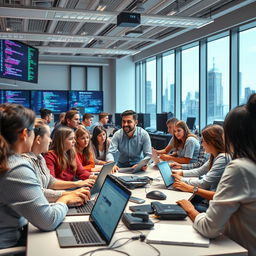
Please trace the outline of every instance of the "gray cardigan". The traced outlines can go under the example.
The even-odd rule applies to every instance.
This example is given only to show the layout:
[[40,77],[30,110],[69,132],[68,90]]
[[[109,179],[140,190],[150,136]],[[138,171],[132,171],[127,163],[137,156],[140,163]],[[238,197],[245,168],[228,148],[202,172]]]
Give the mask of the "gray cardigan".
[[43,193],[36,174],[34,170],[27,160],[23,159],[20,155],[14,155],[10,157],[8,162],[10,170],[0,174],[0,248],[4,248],[14,246],[17,242],[20,236],[20,233],[18,229],[27,224],[28,221],[40,229],[46,231],[54,230],[63,220],[68,210],[67,204],[61,203],[49,204]]

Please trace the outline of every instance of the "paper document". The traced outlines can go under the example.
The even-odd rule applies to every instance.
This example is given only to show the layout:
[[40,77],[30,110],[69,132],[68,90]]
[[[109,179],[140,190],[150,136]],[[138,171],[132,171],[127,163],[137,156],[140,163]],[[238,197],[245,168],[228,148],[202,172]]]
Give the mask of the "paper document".
[[195,230],[192,225],[187,225],[167,224],[155,224],[155,225],[152,231],[148,234],[147,239],[147,243],[166,244],[185,245],[192,246],[209,247],[210,242],[209,239],[204,237]]

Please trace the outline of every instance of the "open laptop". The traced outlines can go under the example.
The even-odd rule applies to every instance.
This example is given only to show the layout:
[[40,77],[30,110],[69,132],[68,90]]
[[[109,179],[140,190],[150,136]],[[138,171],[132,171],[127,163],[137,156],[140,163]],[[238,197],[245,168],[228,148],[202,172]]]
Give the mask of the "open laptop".
[[172,186],[173,182],[174,184],[174,179],[172,175],[172,170],[169,165],[168,162],[164,161],[157,163],[157,166],[163,179],[165,185],[167,189],[173,189]]
[[110,243],[120,219],[126,206],[131,194],[132,193],[109,175],[106,178],[98,196],[88,221],[78,222],[63,222],[56,230],[59,243],[61,247],[74,247],[106,245]]
[[90,214],[92,209],[95,202],[95,200],[94,200],[96,196],[99,192],[106,177],[111,171],[113,167],[115,164],[115,162],[110,162],[112,163],[107,163],[104,165],[103,166],[101,172],[99,172],[99,174],[94,185],[93,186],[90,191],[91,195],[91,200],[87,201],[86,204],[82,205],[83,206],[69,207],[69,209],[67,215],[68,216],[84,215],[88,215]]
[[119,168],[119,172],[122,173],[127,173],[134,174],[140,172],[141,172],[141,168],[147,165],[149,162],[151,158],[146,158],[142,159],[137,165],[136,168],[128,167],[123,168]]

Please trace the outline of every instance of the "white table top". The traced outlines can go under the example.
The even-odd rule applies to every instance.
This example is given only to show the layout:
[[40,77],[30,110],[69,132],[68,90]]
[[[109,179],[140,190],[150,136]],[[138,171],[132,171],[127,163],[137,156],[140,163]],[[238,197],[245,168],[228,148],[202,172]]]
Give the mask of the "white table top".
[[[60,248],[55,231],[49,232],[42,232],[29,223],[28,239],[27,242],[27,256],[43,256],[48,255],[63,256],[80,255],[86,252],[98,248],[96,247],[64,248]],[[187,255],[191,256],[196,255],[247,255],[247,250],[242,247],[225,236],[210,241],[210,247],[206,248],[201,247],[174,245],[164,245],[154,244],[154,246],[160,250],[161,256],[174,255]],[[141,188],[132,190],[132,195],[135,196],[146,199],[145,204],[155,200],[145,198],[145,192],[148,192],[152,190],[159,190],[163,192],[167,195],[167,199],[160,202],[165,203],[174,203],[180,199],[188,199],[192,194],[178,191],[166,190],[159,173],[155,167],[149,167],[147,172],[139,175],[147,175],[153,178],[159,178],[145,188]],[[121,247],[119,249],[128,253],[132,256],[143,255],[158,255],[148,244],[137,241],[132,241]],[[120,238],[128,238],[141,234],[137,231],[129,231],[121,220],[110,245]],[[160,221],[166,223],[170,223],[184,225],[192,225],[192,223],[188,216],[184,221]],[[66,217],[64,221],[79,221],[88,220],[88,216],[74,216],[70,217]],[[94,255],[118,255],[117,253],[106,251],[98,252]],[[129,212],[129,205],[138,205],[129,201],[126,211]],[[146,235],[150,230],[142,230],[141,232]],[[121,244],[126,241],[125,239],[120,241]],[[116,174],[120,176],[125,174]],[[154,220],[152,221],[156,222],[159,220]]]

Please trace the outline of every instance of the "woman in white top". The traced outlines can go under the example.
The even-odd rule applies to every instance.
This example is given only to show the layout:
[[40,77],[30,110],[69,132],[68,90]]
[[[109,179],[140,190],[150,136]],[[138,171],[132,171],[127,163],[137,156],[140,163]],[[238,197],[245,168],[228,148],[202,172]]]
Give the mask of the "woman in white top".
[[161,154],[159,158],[165,161],[174,161],[178,163],[184,164],[193,163],[197,161],[198,156],[200,148],[200,145],[197,136],[192,133],[191,132],[184,121],[179,121],[175,123],[173,141],[173,148],[175,149],[175,153],[174,153],[170,155],[166,154]]
[[109,142],[107,138],[107,134],[106,129],[101,126],[96,126],[93,130],[93,134],[91,139],[92,141],[92,146],[94,150],[95,160],[95,164],[102,165],[106,163],[106,154],[109,147]]
[[199,214],[188,200],[183,200],[176,202],[186,210],[189,216],[194,222],[194,228],[203,235],[210,238],[214,238],[223,233],[247,249],[249,256],[256,255],[256,223],[255,219],[256,213],[256,191],[255,187],[256,181],[256,94],[252,94],[249,99],[246,105],[239,106],[230,111],[226,118],[224,123],[225,141],[226,152],[230,153],[233,159],[226,168],[222,176],[213,199],[210,202],[207,212]]

